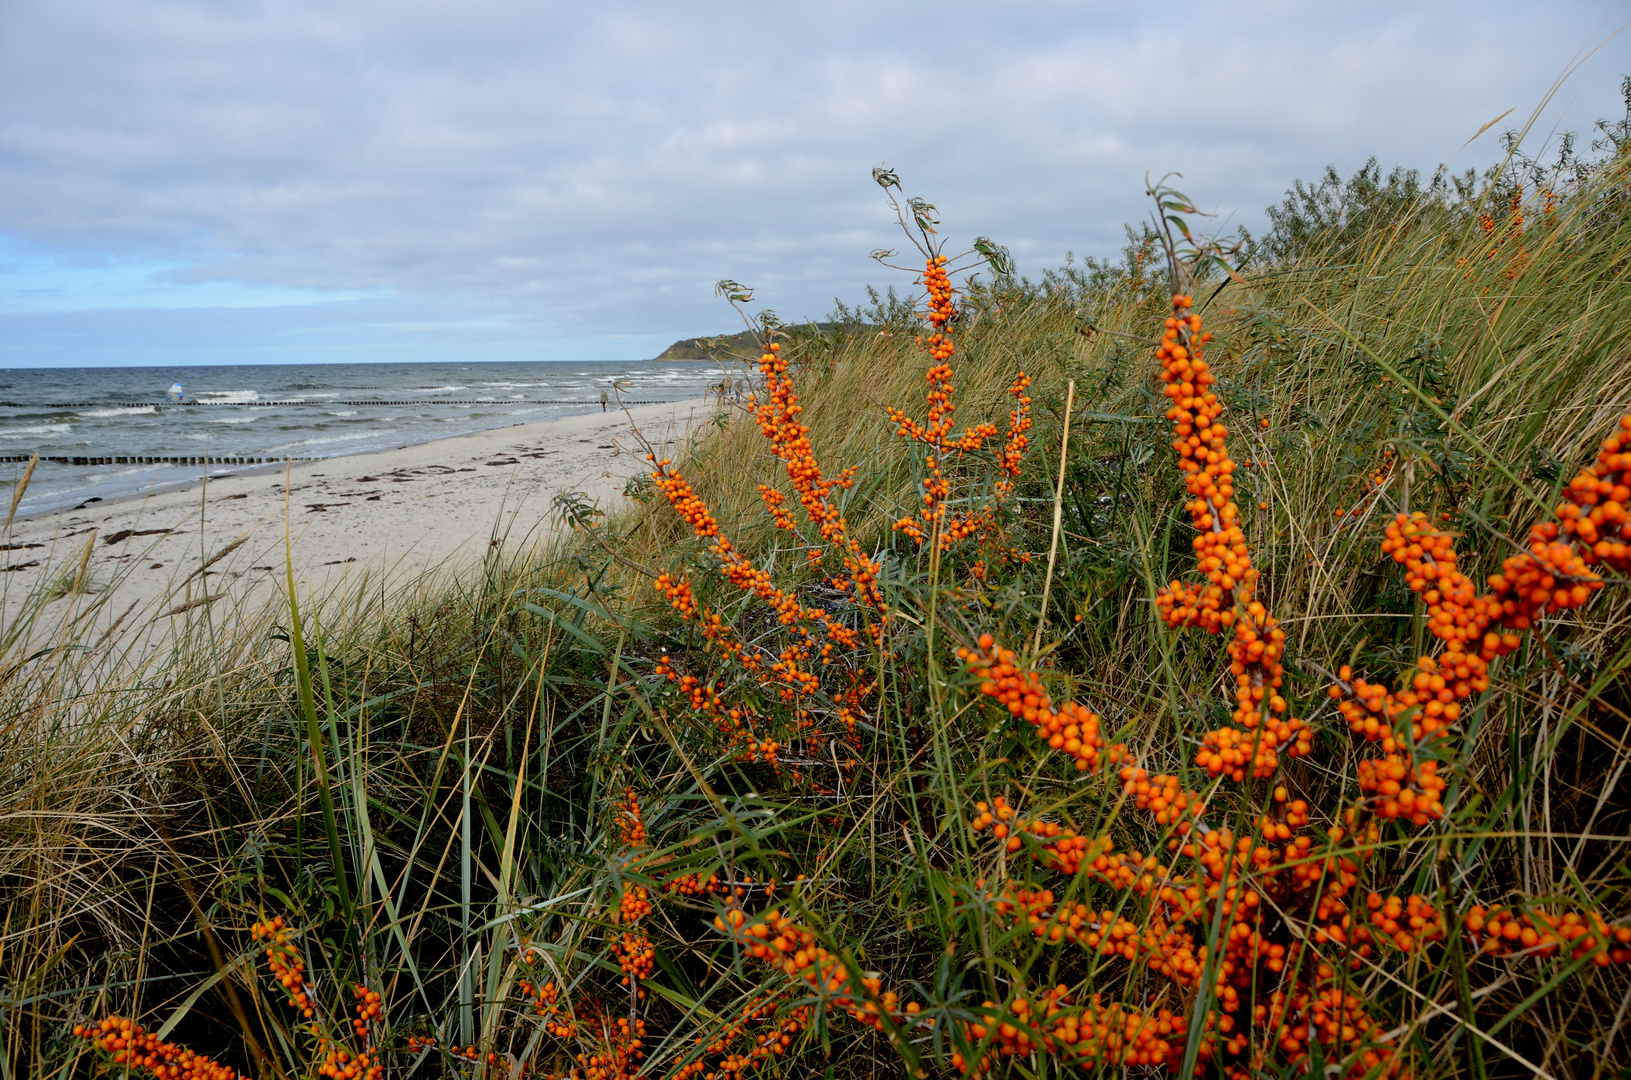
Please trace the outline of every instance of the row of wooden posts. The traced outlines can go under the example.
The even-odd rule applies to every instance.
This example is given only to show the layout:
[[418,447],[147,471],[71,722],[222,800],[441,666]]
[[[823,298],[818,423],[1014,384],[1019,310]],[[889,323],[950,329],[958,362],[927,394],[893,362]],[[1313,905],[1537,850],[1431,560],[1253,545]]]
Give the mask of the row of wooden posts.
[[[540,404],[588,407],[605,402],[591,401],[544,399],[486,399],[452,400],[428,398],[416,400],[353,400],[311,399],[256,401],[192,401],[159,403],[153,402],[109,402],[49,403],[42,407],[55,409],[104,408],[148,408],[163,404],[186,407],[221,406],[246,407],[271,407],[305,405],[380,406],[409,406],[430,404],[475,405]],[[671,403],[663,400],[623,400],[624,405],[650,405]],[[0,407],[21,408],[32,407],[24,403],[0,401]]]
[[[319,460],[311,457],[267,457],[200,455],[123,455],[101,456],[65,456],[37,455],[39,461],[68,465],[86,466],[107,465],[223,465],[239,466],[273,464],[289,461]],[[24,463],[35,459],[36,455],[0,455],[0,463]]]

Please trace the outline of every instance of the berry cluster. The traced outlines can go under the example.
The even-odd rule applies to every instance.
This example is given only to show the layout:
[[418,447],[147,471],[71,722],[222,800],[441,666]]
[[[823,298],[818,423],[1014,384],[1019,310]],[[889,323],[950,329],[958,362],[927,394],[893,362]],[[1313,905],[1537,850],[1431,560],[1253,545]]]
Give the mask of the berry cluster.
[[1073,876],[1084,862],[1091,862],[1094,854],[1103,843],[1078,834],[1074,829],[1038,819],[1019,818],[1003,796],[997,796],[991,804],[981,800],[975,804],[976,814],[969,822],[971,830],[977,833],[990,826],[995,838],[1004,841],[1007,852],[1016,853],[1023,849],[1025,835],[1034,838],[1036,857],[1043,865]]
[[652,912],[653,906],[644,886],[629,884],[624,887],[618,910],[612,914],[612,920],[627,925],[635,925]]
[[366,1052],[356,1052],[323,1039],[320,1044],[318,1061],[314,1070],[316,1074],[334,1080],[381,1080],[384,1073],[383,1064],[373,1055]]
[[133,1021],[115,1016],[106,1018],[93,1025],[74,1025],[73,1034],[88,1040],[93,1047],[107,1054],[110,1062],[121,1070],[140,1069],[160,1080],[236,1080],[236,1070],[183,1047],[161,1040]]
[[[754,728],[762,718],[749,706],[725,702],[723,685],[677,674],[665,656],[658,670],[691,698],[694,710],[707,716],[741,758],[778,765],[778,753],[787,743],[801,739],[799,758],[824,761],[831,737],[853,741],[856,725],[866,718],[866,700],[873,684],[856,676],[846,659],[862,643],[861,633],[820,606],[807,606],[776,585],[769,573],[754,566],[723,536],[711,511],[668,460],[653,460],[655,483],[696,536],[709,540],[725,581],[767,605],[790,638],[775,656],[747,647],[718,613],[708,613],[698,604],[689,583],[664,572],[655,584],[680,615],[700,626],[705,648],[750,674],[781,703],[790,706],[792,731],[772,737]],[[779,344],[770,344],[759,361],[764,388],[752,398],[756,418],[819,536],[810,558],[819,562],[819,550],[838,550],[844,568],[827,583],[852,598],[869,619],[865,630],[881,646],[886,625],[886,607],[877,584],[881,566],[848,533],[848,524],[837,506],[835,492],[852,486],[855,468],[830,478],[823,473],[810,444],[788,365]],[[830,735],[816,720],[823,682],[820,667],[837,672],[846,684],[819,705],[837,725]],[[764,484],[760,492],[779,527],[797,530],[782,493]]]
[[619,800],[614,804],[613,811],[621,844],[629,848],[640,848],[645,846],[647,839],[640,803],[636,791],[631,787],[625,787]]
[[[752,402],[762,433],[783,465],[808,517],[819,533],[821,543],[839,550],[845,571],[828,581],[834,587],[852,594],[856,601],[876,618],[871,627],[875,640],[881,641],[888,608],[876,583],[882,568],[848,532],[848,523],[832,500],[832,491],[851,488],[858,467],[851,466],[834,478],[825,478],[808,438],[809,428],[798,419],[802,410],[780,345],[772,343],[761,357],[759,368],[764,381],[765,399],[761,402],[756,394]],[[783,508],[784,497],[766,484],[759,489],[779,528],[796,532],[796,526]]]
[[978,450],[998,432],[992,423],[981,423],[956,434],[954,370],[950,362],[956,351],[946,327],[958,315],[944,255],[933,255],[927,260],[922,280],[929,294],[927,318],[933,331],[928,338],[917,338],[933,362],[927,373],[927,422],[922,425],[897,407],[887,410],[897,436],[925,444],[928,449],[924,462],[927,475],[922,484],[921,504],[916,513],[900,518],[893,527],[921,544],[938,531],[940,550],[945,551],[961,541],[984,538],[995,527],[997,510],[1014,489],[1029,442],[1030,418],[1029,376],[1020,371],[1007,391],[1016,403],[1010,414],[1006,443],[998,458],[999,477],[990,504],[947,519],[946,510],[952,487],[942,472],[950,454],[966,455]]
[[692,711],[709,719],[724,740],[727,749],[735,753],[739,760],[776,765],[781,744],[778,740],[759,734],[755,723],[761,718],[757,711],[744,705],[732,705],[725,699],[720,682],[704,683],[693,675],[678,673],[667,656],[662,656],[656,664],[654,674],[675,684]]
[[1443,940],[1446,930],[1443,918],[1425,897],[1413,894],[1404,899],[1394,896],[1385,898],[1374,892],[1367,897],[1366,903],[1371,912],[1370,921],[1402,951],[1412,951],[1424,942]]
[[696,601],[692,587],[689,582],[665,572],[655,579],[654,588],[668,599],[672,607],[687,621],[696,623],[704,640],[703,651],[717,650],[723,658],[734,662],[747,671],[758,671],[760,667],[758,656],[743,644],[718,612],[705,612]]
[[1491,956],[1523,955],[1547,957],[1566,952],[1572,960],[1590,956],[1595,965],[1631,964],[1631,927],[1612,928],[1595,912],[1579,913],[1571,912],[1555,915],[1540,911],[1522,912],[1508,909],[1473,906],[1465,917],[1465,925],[1478,951]]
[[1001,1058],[1029,1059],[1039,1051],[1066,1064],[1086,1068],[1098,1066],[1159,1065],[1176,1070],[1183,1058],[1184,1019],[1163,1008],[1152,1016],[1130,1011],[1117,1004],[1104,1005],[1099,995],[1093,995],[1087,1007],[1071,1007],[1069,988],[1061,984],[1038,996],[1034,1002],[1021,990],[1001,1006],[987,999],[979,1009],[990,1019],[966,1025],[966,1038],[986,1049],[981,1057],[971,1063],[960,1051],[952,1053],[951,1064],[967,1077],[985,1076]]
[[[544,1030],[553,1037],[577,1043],[580,1048],[572,1057],[578,1066],[564,1074],[544,1073],[540,1080],[630,1080],[638,1074],[644,1056],[645,1022],[632,1013],[614,1017],[608,1014],[598,1001],[591,1001],[579,1009],[567,1002],[553,979],[540,985],[521,978],[516,984],[521,993],[529,998],[532,1010],[543,1019]],[[631,946],[626,953],[621,942],[614,942],[613,952],[621,958],[627,957],[636,969],[641,963],[639,950]],[[464,1055],[455,1046],[451,1055],[474,1062],[480,1060],[473,1045]],[[624,982],[649,976],[649,970],[640,975],[625,967]],[[488,1063],[499,1063],[499,1055],[489,1052]]]
[[723,890],[717,874],[709,874],[705,877],[699,872],[671,876],[664,884],[665,892],[671,895],[686,897],[691,897],[717,893]]
[[981,693],[996,699],[1013,717],[1022,717],[1036,728],[1038,735],[1053,749],[1062,751],[1073,758],[1078,772],[1096,771],[1104,758],[1105,742],[1100,733],[1101,716],[1074,702],[1066,702],[1057,707],[1043,686],[1039,674],[1021,666],[1012,650],[998,647],[992,634],[983,634],[979,640],[977,649],[959,648],[957,654],[975,677],[981,680]]
[[352,995],[356,998],[355,1015],[351,1022],[355,1037],[367,1048],[372,1045],[370,1025],[383,1023],[383,1005],[380,993],[370,989],[365,984],[354,984]]
[[[1238,1060],[1253,1047],[1252,1032],[1285,1028],[1279,1044],[1295,1061],[1306,1060],[1308,1031],[1328,1048],[1353,1043],[1353,1031],[1371,1031],[1374,1025],[1339,994],[1331,997],[1332,966],[1307,955],[1308,942],[1284,921],[1289,916],[1314,924],[1314,943],[1349,946],[1356,965],[1371,954],[1369,928],[1355,923],[1343,899],[1358,881],[1358,866],[1346,858],[1309,860],[1310,838],[1297,832],[1308,823],[1308,807],[1279,786],[1273,793],[1274,808],[1258,823],[1264,839],[1288,841],[1283,849],[1220,829],[1206,829],[1195,814],[1190,820],[1199,829],[1170,844],[1177,858],[1169,865],[1137,852],[1116,853],[1108,837],[1094,839],[1081,866],[1090,877],[1143,898],[1147,904],[1142,927],[1113,911],[1094,912],[1085,905],[1055,905],[1052,891],[1009,882],[991,900],[997,913],[1014,919],[1045,943],[1075,945],[1104,955],[1141,963],[1183,988],[1196,985],[1207,953],[1191,928],[1209,925],[1220,907],[1224,930],[1214,1012],[1207,1014],[1208,1054],[1215,1050],[1226,1058],[1223,1071],[1234,1077],[1248,1074]],[[1029,824],[1004,801],[978,805],[972,827],[1018,830]],[[1401,926],[1387,927],[1387,920],[1424,915],[1419,898],[1404,909],[1378,897],[1373,922],[1396,938]],[[1123,770],[1123,784],[1149,786],[1140,769]],[[1252,1004],[1258,987],[1278,986],[1267,1004]],[[1389,1059],[1389,1050],[1379,1046],[1367,1050],[1371,1063]],[[1333,1032],[1327,1024],[1334,1008],[1346,1018]],[[1051,865],[1046,853],[1035,854],[1038,864]]]
[[[833,641],[852,648],[856,642],[854,632],[836,622],[824,610],[802,606],[796,597],[780,589],[768,572],[758,568],[723,535],[709,507],[673,467],[670,459],[653,460],[655,465],[652,475],[656,485],[698,537],[713,540],[712,549],[727,580],[742,591],[753,595],[770,606],[781,625],[791,627],[807,642],[813,641],[807,625],[820,625]],[[663,574],[661,590],[673,601],[673,581]],[[696,610],[694,604],[676,606],[683,613]]]
[[[698,537],[709,539],[723,576],[729,584],[767,604],[779,625],[790,631],[790,640],[774,658],[757,659],[718,615],[705,613],[695,601],[689,584],[664,573],[655,584],[680,614],[699,623],[706,641],[756,677],[760,685],[790,709],[794,737],[804,739],[807,758],[821,760],[829,737],[817,729],[815,706],[822,684],[813,667],[815,660],[829,666],[861,644],[859,634],[822,608],[806,606],[794,594],[777,587],[770,572],[757,567],[722,535],[709,507],[673,467],[669,459],[653,460],[655,484]],[[753,725],[757,715],[746,706],[725,703],[720,685],[677,674],[666,655],[658,664],[657,674],[678,683],[696,711],[708,717],[729,743],[748,759],[773,763],[784,740],[757,733]],[[843,730],[838,737],[853,739],[857,703],[848,701],[831,715]],[[849,581],[863,596],[862,579],[870,582],[863,567]]]
[[1182,788],[1178,777],[1164,774],[1150,775],[1144,769],[1134,766],[1125,766],[1119,775],[1124,788],[1139,809],[1148,811],[1160,826],[1172,826],[1175,832],[1181,835],[1188,832],[1193,822],[1205,812],[1205,801],[1200,795]]
[[1289,715],[1283,694],[1285,635],[1274,616],[1253,596],[1260,572],[1253,566],[1234,497],[1234,464],[1227,447],[1228,428],[1221,422],[1223,404],[1211,388],[1217,382],[1203,355],[1212,335],[1202,331],[1202,317],[1191,312],[1192,298],[1182,294],[1173,296],[1174,315],[1168,318],[1156,352],[1166,396],[1174,402],[1165,415],[1174,425],[1176,450],[1190,499],[1187,508],[1197,533],[1194,543],[1199,568],[1206,577],[1205,585],[1174,581],[1160,591],[1156,602],[1164,620],[1174,628],[1198,626],[1212,634],[1232,627],[1234,636],[1228,647],[1236,699],[1234,725],[1206,734],[1196,765],[1239,782],[1249,775],[1265,779],[1277,771],[1281,749],[1294,758],[1309,752],[1312,735],[1305,722]]
[[597,1046],[575,1055],[581,1071],[570,1076],[570,1080],[630,1080],[639,1074],[640,1063],[644,1057],[645,1022],[640,1019],[632,1020],[621,1016],[613,1020],[607,1019],[600,1025],[601,1033]]
[[291,1005],[308,1020],[315,1015],[314,1005],[306,989],[305,963],[297,947],[291,943],[294,932],[288,928],[281,914],[268,921],[258,921],[251,926],[251,935],[255,940],[268,942],[265,953],[272,976],[285,992]]
[[1631,415],[1620,420],[1619,431],[1601,444],[1596,462],[1583,470],[1566,486],[1555,519],[1532,527],[1528,549],[1504,559],[1500,571],[1489,578],[1490,593],[1479,596],[1471,579],[1458,569],[1452,535],[1434,529],[1425,513],[1399,514],[1387,528],[1381,552],[1405,568],[1407,585],[1427,602],[1427,628],[1445,647],[1441,655],[1420,657],[1406,687],[1397,692],[1357,677],[1344,665],[1329,692],[1355,734],[1381,747],[1383,757],[1361,762],[1358,782],[1381,817],[1407,819],[1419,827],[1443,817],[1446,785],[1435,760],[1420,760],[1422,751],[1444,736],[1461,715],[1463,701],[1489,688],[1489,663],[1521,646],[1521,632],[1533,628],[1540,617],[1583,606],[1604,584],[1594,567],[1601,565],[1624,574],[1631,566],[1626,507],[1631,498]]
[[[439,1049],[453,1059],[473,1065],[481,1061],[481,1052],[476,1050],[476,1046],[461,1046],[456,1042],[450,1046],[443,1046],[433,1034],[408,1034],[408,1054],[422,1054]],[[488,1065],[496,1065],[499,1060],[498,1054],[488,1054]],[[523,1064],[519,1074],[526,1078],[533,1070]]]
[[[373,1047],[372,1026],[384,1023],[382,996],[361,983],[353,985],[354,1013],[348,1025],[363,1049],[357,1050],[336,1041],[325,1029],[305,973],[306,965],[293,940],[297,933],[279,916],[252,924],[251,937],[267,943],[268,974],[284,992],[289,1003],[306,1022],[303,1031],[314,1039],[312,1073],[333,1080],[382,1080],[384,1067]],[[110,1052],[114,1064],[146,1072],[159,1080],[235,1080],[234,1070],[179,1046],[161,1040],[131,1021],[112,1016],[94,1025],[76,1025],[74,1033],[90,1040],[97,1049]]]
[[785,1055],[791,1048],[794,1040],[809,1024],[808,1006],[793,1006],[777,1018],[787,1003],[785,994],[772,994],[754,998],[718,1029],[706,1032],[695,1040],[699,1056],[671,1073],[671,1080],[734,1080],[745,1075],[767,1060]]
[[895,990],[883,991],[880,977],[855,973],[844,960],[821,945],[814,933],[783,915],[779,909],[772,908],[750,923],[742,908],[732,905],[713,921],[716,929],[731,936],[751,957],[779,968],[796,985],[802,983],[806,992],[821,996],[832,1008],[841,1009],[852,1018],[878,1030],[884,1030],[884,1017],[896,1026],[916,1023],[922,1006],[912,1001],[902,1006]]
[[1025,926],[1037,939],[1052,944],[1070,942],[1105,955],[1119,955],[1130,961],[1138,959],[1141,935],[1137,926],[1123,916],[1108,909],[1096,912],[1083,903],[1056,905],[1054,893],[1047,889],[1038,889],[1008,881],[993,902],[997,915],[1012,918],[1016,924]]
[[1022,472],[1024,455],[1029,445],[1028,433],[1033,425],[1030,414],[1031,399],[1028,392],[1032,379],[1021,371],[1006,391],[1016,402],[1010,412],[1004,447],[998,458],[999,479],[994,487],[995,501],[999,503],[1013,493],[1017,481]]
[[558,988],[552,980],[538,986],[527,980],[517,980],[517,986],[523,994],[529,997],[535,1013],[544,1018],[546,1031],[551,1035],[563,1039],[575,1038],[578,1030],[576,1019],[570,1008],[561,1002]]
[[612,950],[622,974],[621,984],[635,989],[637,996],[643,998],[646,992],[634,985],[652,976],[656,966],[654,945],[644,932],[622,933],[612,944]]

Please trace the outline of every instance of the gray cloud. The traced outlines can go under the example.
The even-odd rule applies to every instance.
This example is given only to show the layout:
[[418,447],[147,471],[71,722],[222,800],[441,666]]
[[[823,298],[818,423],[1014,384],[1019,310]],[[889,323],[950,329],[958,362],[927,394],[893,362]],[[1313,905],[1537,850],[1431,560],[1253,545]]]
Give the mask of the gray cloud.
[[[63,264],[151,260],[182,295],[194,281],[367,293],[459,326],[474,312],[526,329],[525,336],[678,335],[729,325],[710,287],[722,275],[750,282],[785,316],[813,316],[885,275],[864,256],[890,239],[890,220],[866,172],[884,160],[940,206],[952,236],[993,235],[1033,270],[1075,252],[1113,251],[1123,222],[1140,216],[1144,172],[1182,171],[1190,194],[1251,224],[1291,181],[1332,163],[1350,170],[1370,155],[1431,170],[1499,111],[1525,115],[1585,41],[1617,26],[1618,4],[1252,3],[1138,6],[1115,3],[761,5],[387,2],[16,0],[0,9],[0,235]],[[1631,33],[1614,39],[1569,82],[1550,115],[1577,129],[1616,109],[1618,72],[1631,69]],[[1494,131],[1464,154],[1469,165],[1495,156]],[[379,305],[346,305],[364,325]]]

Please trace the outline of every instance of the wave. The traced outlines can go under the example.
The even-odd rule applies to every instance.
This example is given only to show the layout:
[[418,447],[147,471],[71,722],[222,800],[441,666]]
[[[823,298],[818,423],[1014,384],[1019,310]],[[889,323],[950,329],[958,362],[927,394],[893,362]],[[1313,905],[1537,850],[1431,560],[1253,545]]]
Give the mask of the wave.
[[[70,377],[48,371],[34,372],[4,395],[33,402],[97,402],[82,409],[47,410],[40,404],[0,409],[0,447],[8,452],[198,455],[207,445],[212,453],[328,458],[594,411],[600,392],[617,382],[625,399],[665,399],[695,396],[720,380],[721,372],[709,364],[597,364],[582,369],[554,363],[537,365],[452,365],[423,369],[405,363],[394,368],[346,367],[299,372],[228,366],[182,381],[202,409],[168,409],[159,397],[168,380],[155,385],[150,373],[133,376],[111,369]],[[164,466],[118,468],[40,469],[29,493],[31,510],[40,500],[71,505],[88,492],[105,496],[155,476],[196,478],[197,468]],[[351,399],[415,403],[379,408],[341,405]],[[292,404],[258,425],[264,407],[273,402]],[[466,381],[437,383],[437,375]],[[133,408],[116,407],[126,401],[140,404]],[[72,495],[52,495],[72,487]]]
[[394,436],[396,433],[389,430],[373,429],[371,430],[319,438],[310,438],[283,444],[269,448],[269,454],[302,447],[315,447],[334,443],[351,442],[373,438]]
[[97,409],[76,412],[77,416],[83,418],[106,418],[118,416],[149,414],[157,413],[157,406],[150,406]]
[[73,431],[73,424],[62,422],[53,423],[34,424],[18,428],[0,429],[0,438],[19,438],[31,436],[44,436],[49,437]]

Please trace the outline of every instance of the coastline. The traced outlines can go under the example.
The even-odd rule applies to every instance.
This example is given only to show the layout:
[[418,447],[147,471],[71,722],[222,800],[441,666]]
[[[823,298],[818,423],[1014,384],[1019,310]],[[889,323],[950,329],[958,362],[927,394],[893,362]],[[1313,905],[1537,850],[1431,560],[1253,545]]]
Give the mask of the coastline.
[[680,440],[706,412],[702,398],[497,428],[389,449],[281,465],[252,467],[224,476],[15,520],[0,542],[0,610],[8,627],[42,590],[77,579],[82,564],[92,591],[52,599],[36,617],[54,626],[76,607],[101,624],[141,628],[222,600],[245,612],[281,595],[286,580],[285,534],[289,540],[298,588],[304,599],[362,586],[389,591],[427,577],[468,569],[494,548],[511,557],[547,542],[558,525],[552,499],[561,492],[580,492],[601,510],[611,510],[629,477],[646,464],[633,427],[658,447]]
[[[261,465],[369,453],[490,430],[598,412],[602,394],[636,407],[708,396],[724,374],[704,364],[586,361],[473,361],[457,363],[216,364],[183,371],[132,368],[0,369],[0,477],[6,500],[35,450],[41,455],[20,513],[33,515],[172,488],[198,480],[208,457],[213,479],[241,473]],[[175,374],[188,379],[187,403],[174,405],[154,396]]]

